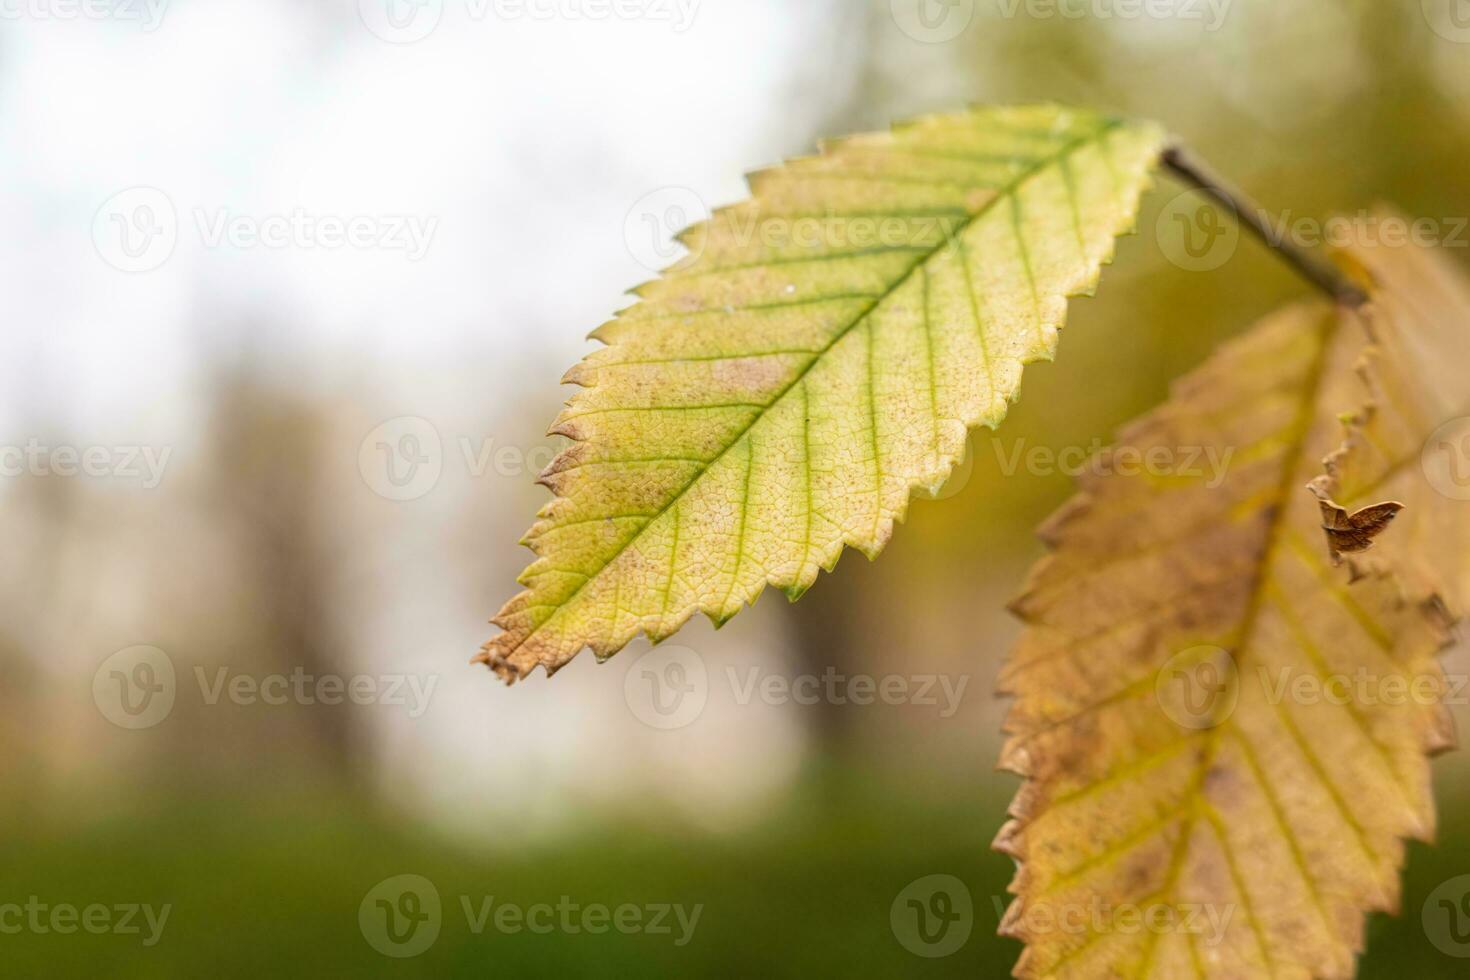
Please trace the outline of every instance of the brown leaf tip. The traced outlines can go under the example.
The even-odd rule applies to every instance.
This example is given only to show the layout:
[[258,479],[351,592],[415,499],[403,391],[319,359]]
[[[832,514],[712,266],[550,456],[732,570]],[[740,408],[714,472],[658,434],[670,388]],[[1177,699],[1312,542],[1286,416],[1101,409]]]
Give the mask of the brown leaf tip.
[[488,644],[471,660],[471,664],[482,664],[488,667],[508,686],[512,686],[524,676],[518,669]]

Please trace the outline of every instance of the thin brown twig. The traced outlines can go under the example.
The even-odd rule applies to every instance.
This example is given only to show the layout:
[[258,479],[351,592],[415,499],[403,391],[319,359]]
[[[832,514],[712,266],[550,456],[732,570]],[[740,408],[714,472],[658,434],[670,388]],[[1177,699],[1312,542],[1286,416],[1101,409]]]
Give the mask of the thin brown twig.
[[1223,206],[1307,280],[1329,295],[1335,302],[1355,309],[1368,303],[1368,295],[1331,263],[1274,233],[1265,220],[1265,212],[1241,190],[1196,158],[1183,145],[1175,144],[1167,148],[1162,155],[1163,163],[1173,174],[1204,192]]

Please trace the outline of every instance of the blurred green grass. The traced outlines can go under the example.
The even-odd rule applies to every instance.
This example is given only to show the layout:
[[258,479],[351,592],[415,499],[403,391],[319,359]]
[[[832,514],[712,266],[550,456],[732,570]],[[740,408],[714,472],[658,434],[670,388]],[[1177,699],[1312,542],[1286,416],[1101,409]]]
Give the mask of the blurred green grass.
[[[175,801],[129,819],[105,817],[77,831],[39,825],[10,828],[0,849],[0,898],[22,902],[32,893],[52,904],[144,902],[174,906],[158,945],[144,949],[139,936],[35,935],[0,936],[0,972],[7,976],[107,975],[130,977],[195,977],[205,963],[214,977],[294,976],[729,977],[1006,977],[1020,947],[994,935],[1011,862],[987,847],[1003,818],[1004,802],[915,773],[874,782],[856,773],[820,772],[763,821],[731,837],[624,815],[613,825],[586,827],[559,845],[504,852],[467,848],[407,830],[409,823],[342,799],[285,795],[245,800]],[[1457,800],[1444,806],[1446,848],[1413,848],[1402,918],[1374,917],[1362,977],[1460,977],[1465,967],[1434,949],[1421,932],[1419,909],[1437,883],[1470,866],[1466,809]],[[678,948],[670,935],[471,933],[459,897],[518,904],[555,903],[564,895],[581,904],[676,903],[705,906],[690,943]],[[392,960],[373,951],[359,930],[356,913],[364,896],[380,880],[402,874],[421,874],[435,883],[444,903],[443,929],[433,947],[414,959]],[[908,882],[935,873],[953,874],[968,884],[976,910],[973,933],[961,951],[941,959],[920,958],[903,949],[889,927],[889,906]]]

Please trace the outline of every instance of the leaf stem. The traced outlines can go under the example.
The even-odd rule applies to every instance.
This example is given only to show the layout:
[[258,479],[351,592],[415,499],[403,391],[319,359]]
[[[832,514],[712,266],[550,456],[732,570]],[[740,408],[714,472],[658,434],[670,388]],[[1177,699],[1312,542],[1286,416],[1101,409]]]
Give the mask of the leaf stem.
[[1338,303],[1354,309],[1368,302],[1368,295],[1331,263],[1299,247],[1273,231],[1265,221],[1265,212],[1242,191],[1189,152],[1183,145],[1175,143],[1166,148],[1162,155],[1163,163],[1175,176],[1199,189],[1224,206],[1265,244],[1272,249],[1300,274]]

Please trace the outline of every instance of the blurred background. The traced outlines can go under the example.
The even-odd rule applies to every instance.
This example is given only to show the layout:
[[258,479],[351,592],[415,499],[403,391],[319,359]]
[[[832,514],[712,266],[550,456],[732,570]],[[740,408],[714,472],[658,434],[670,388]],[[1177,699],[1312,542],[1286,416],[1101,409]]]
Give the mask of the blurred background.
[[[919,502],[879,563],[850,554],[796,606],[770,594],[718,633],[699,620],[672,642],[702,669],[695,706],[668,715],[640,687],[642,645],[507,690],[469,663],[529,554],[515,544],[547,495],[532,483],[556,447],[543,433],[565,393],[555,383],[631,287],[676,255],[669,236],[703,211],[744,196],[743,172],[813,150],[816,139],[971,103],[1061,100],[1160,119],[1276,211],[1309,220],[1387,200],[1435,221],[1462,264],[1470,241],[1470,4],[1460,0],[1057,0],[591,0],[9,0],[0,10],[0,319],[0,903],[109,908],[107,928],[0,933],[0,974],[578,976],[1006,976],[1020,946],[994,937],[1012,864],[988,849],[1018,781],[994,770],[1002,711],[992,680],[1018,629],[1002,608],[1041,551],[1031,529],[1070,495],[1067,472],[1007,470],[1017,447],[1096,447],[1229,336],[1304,287],[1250,240],[1204,259],[1183,240],[1193,205],[1162,180],[1096,298],[1074,304],[1059,363],[1029,370],[1024,398],[998,436],[982,433],[940,502]],[[1402,918],[1375,917],[1363,976],[1459,976],[1464,965],[1426,937],[1419,910],[1439,883],[1470,870],[1470,761],[1454,754],[1437,762],[1442,846],[1412,849]],[[890,914],[932,875],[953,876],[969,897],[963,941],[939,957]],[[645,929],[515,931],[478,913],[540,905],[639,910]],[[411,956],[373,933],[374,907],[414,919],[438,902],[432,938]],[[853,678],[898,679],[903,703],[855,703]],[[799,678],[823,678],[819,698],[759,694]]]

